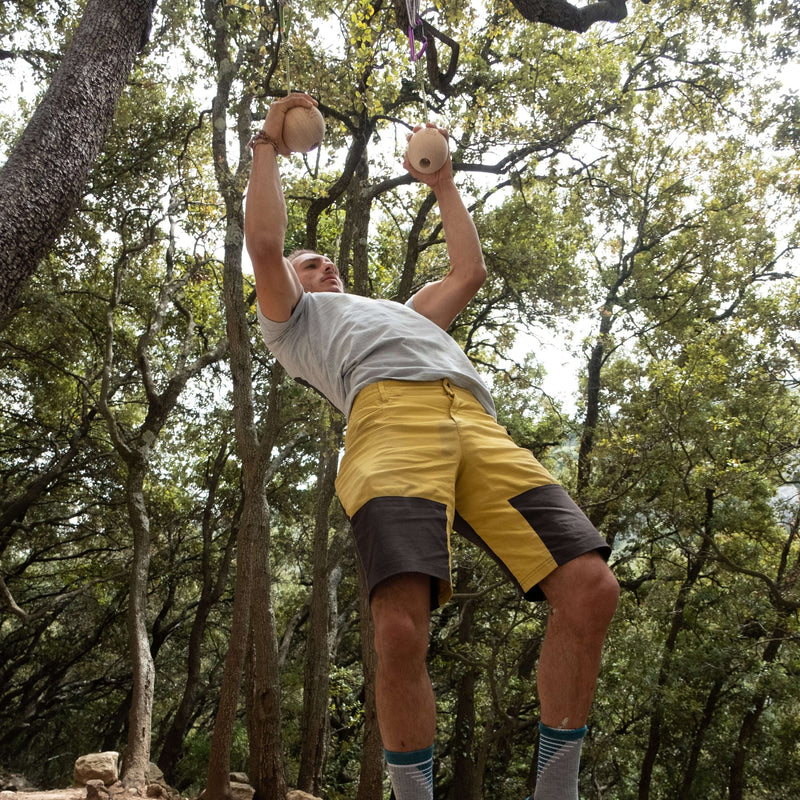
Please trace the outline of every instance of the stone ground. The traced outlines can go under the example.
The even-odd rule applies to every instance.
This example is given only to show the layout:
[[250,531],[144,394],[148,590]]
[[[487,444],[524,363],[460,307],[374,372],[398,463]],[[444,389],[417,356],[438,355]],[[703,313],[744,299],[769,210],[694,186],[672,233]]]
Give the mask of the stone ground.
[[[139,794],[125,789],[120,783],[109,786],[97,793],[89,792],[89,798],[87,798],[87,786],[77,786],[66,789],[43,791],[0,791],[0,800],[90,800],[94,798],[98,800],[146,800]],[[291,789],[287,795],[287,800],[321,800],[307,793]],[[167,800],[168,796],[166,792],[156,797],[148,798],[148,800]]]
[[[69,788],[44,791],[0,791],[0,800],[87,800],[87,786],[75,786]],[[126,790],[119,783],[111,786],[105,787],[108,797],[114,800],[143,800],[140,795]]]
[[[74,787],[67,789],[44,791],[4,791],[0,792],[0,800],[85,800],[88,790],[84,787]],[[120,800],[125,800],[125,799],[120,796]],[[137,797],[137,800],[142,799]]]

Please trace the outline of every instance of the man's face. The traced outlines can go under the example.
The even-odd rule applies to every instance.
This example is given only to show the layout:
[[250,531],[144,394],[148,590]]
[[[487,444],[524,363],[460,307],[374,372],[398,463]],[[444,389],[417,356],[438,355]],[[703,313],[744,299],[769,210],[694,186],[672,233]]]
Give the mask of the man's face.
[[296,272],[305,291],[310,292],[331,292],[344,293],[344,287],[337,268],[333,262],[325,256],[313,253],[304,253],[293,259],[292,265]]

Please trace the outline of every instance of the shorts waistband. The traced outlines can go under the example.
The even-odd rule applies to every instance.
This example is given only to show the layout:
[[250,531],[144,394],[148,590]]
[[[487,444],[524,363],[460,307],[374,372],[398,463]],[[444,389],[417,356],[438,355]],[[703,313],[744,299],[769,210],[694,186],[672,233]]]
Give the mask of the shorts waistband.
[[355,412],[359,405],[376,399],[385,400],[394,397],[420,397],[426,394],[434,393],[440,396],[455,397],[460,397],[478,402],[470,391],[456,385],[448,378],[427,381],[411,381],[388,379],[371,384],[361,389],[354,401],[351,413]]

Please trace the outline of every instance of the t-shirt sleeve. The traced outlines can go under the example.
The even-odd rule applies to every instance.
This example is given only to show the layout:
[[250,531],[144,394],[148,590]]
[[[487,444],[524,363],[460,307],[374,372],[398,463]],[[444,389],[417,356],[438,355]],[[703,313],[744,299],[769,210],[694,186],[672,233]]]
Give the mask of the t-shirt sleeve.
[[274,321],[267,318],[260,309],[260,305],[257,302],[257,316],[264,340],[267,346],[278,341],[297,325],[305,313],[306,297],[306,293],[304,292],[291,314],[288,320],[281,322]]

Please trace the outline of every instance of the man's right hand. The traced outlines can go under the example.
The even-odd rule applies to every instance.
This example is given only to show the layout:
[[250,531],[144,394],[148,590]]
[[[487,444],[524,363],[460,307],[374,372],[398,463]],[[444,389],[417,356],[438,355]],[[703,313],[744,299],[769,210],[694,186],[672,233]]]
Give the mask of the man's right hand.
[[279,322],[287,320],[302,295],[303,289],[295,270],[283,255],[288,219],[276,154],[289,155],[290,151],[283,139],[282,132],[285,115],[293,107],[316,107],[316,101],[307,94],[293,93],[272,102],[262,129],[268,141],[274,143],[276,149],[264,143],[255,146],[245,209],[245,241],[254,271],[259,304],[262,312],[270,319]]
[[283,140],[283,127],[285,116],[288,110],[295,107],[317,107],[317,101],[306,93],[293,92],[272,102],[262,129],[267,136],[278,144],[278,153],[285,156],[290,155],[291,152]]
[[[432,173],[422,173],[417,171],[410,162],[406,150],[403,166],[409,173],[413,177],[418,181],[427,185],[435,191],[440,181],[452,178],[453,174],[451,158],[449,152],[446,160],[440,169]],[[411,140],[412,135],[424,127],[434,128],[447,140],[449,140],[449,134],[447,130],[431,123],[427,123],[424,125],[420,124],[415,126],[412,133],[407,135],[407,141]]]

